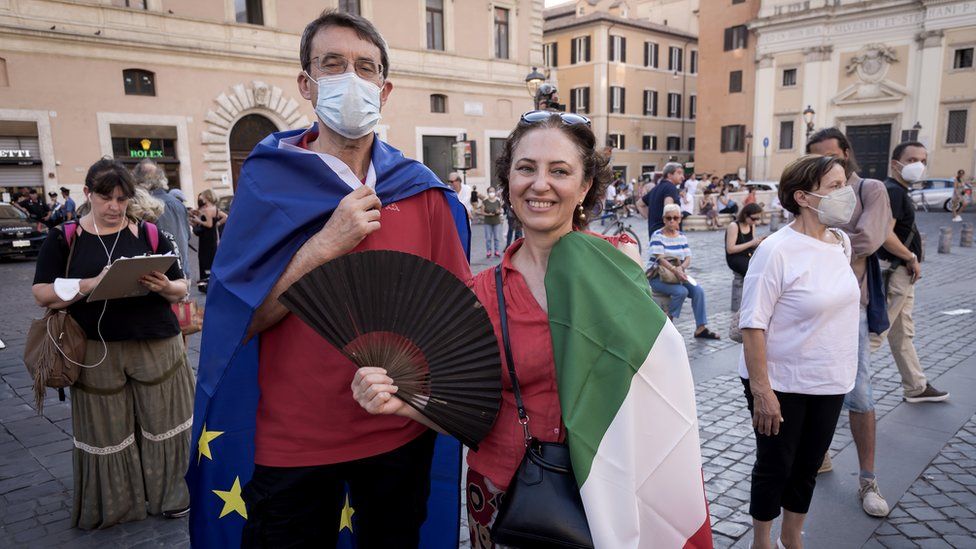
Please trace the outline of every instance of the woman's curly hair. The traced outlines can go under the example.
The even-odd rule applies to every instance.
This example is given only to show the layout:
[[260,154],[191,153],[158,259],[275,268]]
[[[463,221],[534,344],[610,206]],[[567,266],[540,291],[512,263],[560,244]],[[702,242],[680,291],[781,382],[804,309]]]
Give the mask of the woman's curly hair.
[[514,151],[523,137],[532,131],[543,129],[558,129],[576,145],[583,168],[583,182],[593,182],[582,203],[582,212],[577,208],[574,213],[573,226],[577,229],[585,228],[588,222],[587,213],[600,212],[602,204],[601,198],[607,186],[614,177],[609,164],[609,157],[603,155],[595,149],[596,138],[590,127],[584,124],[565,124],[556,112],[550,117],[540,122],[532,123],[519,123],[507,138],[501,154],[496,160],[495,167],[503,200],[510,205],[509,176],[512,167]]

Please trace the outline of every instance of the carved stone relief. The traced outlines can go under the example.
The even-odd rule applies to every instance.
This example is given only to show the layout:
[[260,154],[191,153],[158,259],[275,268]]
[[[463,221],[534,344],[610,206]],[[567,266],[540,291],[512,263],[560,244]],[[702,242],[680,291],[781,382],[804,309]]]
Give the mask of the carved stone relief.
[[230,162],[228,144],[229,135],[234,123],[245,114],[260,114],[265,116],[282,130],[308,127],[311,123],[307,116],[303,115],[296,100],[285,95],[281,88],[256,80],[247,84],[240,83],[214,98],[212,107],[205,116],[207,127],[202,133],[201,140],[206,149],[204,156],[206,167],[204,178],[210,186],[219,187],[228,186],[230,179]]

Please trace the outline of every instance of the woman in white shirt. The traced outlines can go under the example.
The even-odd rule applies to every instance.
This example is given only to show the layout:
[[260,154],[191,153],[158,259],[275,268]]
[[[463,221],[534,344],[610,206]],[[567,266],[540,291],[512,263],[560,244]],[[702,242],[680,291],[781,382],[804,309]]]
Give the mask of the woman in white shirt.
[[801,531],[816,483],[816,473],[829,446],[845,396],[854,386],[857,364],[860,287],[850,267],[850,241],[842,231],[830,228],[846,223],[852,215],[856,198],[850,186],[840,159],[809,154],[791,163],[783,172],[778,193],[782,206],[795,215],[797,220],[765,239],[752,258],[745,279],[740,318],[744,349],[739,368],[757,439],[757,455],[752,476],[750,512],[754,522],[754,548],[773,548],[770,538],[772,522],[784,510],[782,533],[776,547],[802,548]]

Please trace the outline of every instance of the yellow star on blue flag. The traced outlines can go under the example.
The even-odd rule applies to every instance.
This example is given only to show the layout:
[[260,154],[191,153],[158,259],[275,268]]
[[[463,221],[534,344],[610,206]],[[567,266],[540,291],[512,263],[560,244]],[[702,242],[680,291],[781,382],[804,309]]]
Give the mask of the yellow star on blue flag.
[[218,518],[222,518],[232,512],[236,512],[245,519],[247,519],[247,514],[245,504],[241,496],[241,487],[239,477],[235,477],[235,481],[229,491],[211,490],[224,501],[224,505]]
[[344,529],[348,528],[350,532],[353,532],[352,516],[355,512],[354,508],[351,507],[349,501],[349,495],[347,491],[345,498],[344,506],[341,511],[340,518],[339,530],[341,533]]
[[203,456],[204,456],[213,461],[213,459],[209,443],[224,433],[221,431],[208,431],[205,423],[198,441],[198,464]]

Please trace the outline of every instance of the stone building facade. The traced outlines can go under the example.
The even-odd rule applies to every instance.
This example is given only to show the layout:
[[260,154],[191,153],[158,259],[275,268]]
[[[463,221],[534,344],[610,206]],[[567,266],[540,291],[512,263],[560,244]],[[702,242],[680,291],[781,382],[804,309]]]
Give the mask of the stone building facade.
[[756,66],[753,126],[754,143],[767,137],[771,142],[767,156],[752,154],[751,171],[775,180],[788,162],[802,154],[808,127],[803,111],[809,111],[810,127],[839,126],[851,138],[863,176],[886,177],[891,149],[902,140],[917,139],[929,148],[929,175],[950,178],[961,168],[971,175],[976,167],[976,77],[973,52],[976,47],[976,1],[972,0],[763,0],[756,20],[749,27],[756,37]]
[[476,168],[468,172],[468,180],[483,191],[491,176],[492,153],[532,102],[524,81],[532,65],[541,65],[543,0],[494,0],[476,3],[450,0],[321,0],[305,2],[271,0],[0,0],[0,187],[80,188],[89,165],[106,154],[132,164],[148,156],[164,165],[172,183],[190,196],[211,187],[221,194],[231,194],[240,165],[256,142],[271,132],[308,126],[315,118],[311,105],[297,93],[299,34],[324,8],[357,11],[374,22],[389,43],[393,91],[377,133],[409,156],[422,160],[444,179],[451,168],[451,143],[463,135],[476,142]]
[[[570,111],[584,114],[590,118],[598,140],[611,145],[613,169],[624,179],[639,178],[643,174],[660,170],[669,159],[694,165],[699,53],[695,34],[651,20],[652,15],[663,18],[674,8],[674,2],[658,0],[647,2],[615,0],[581,0],[544,10],[543,63],[551,81],[557,84],[560,99]],[[687,16],[683,24],[691,25]]]

